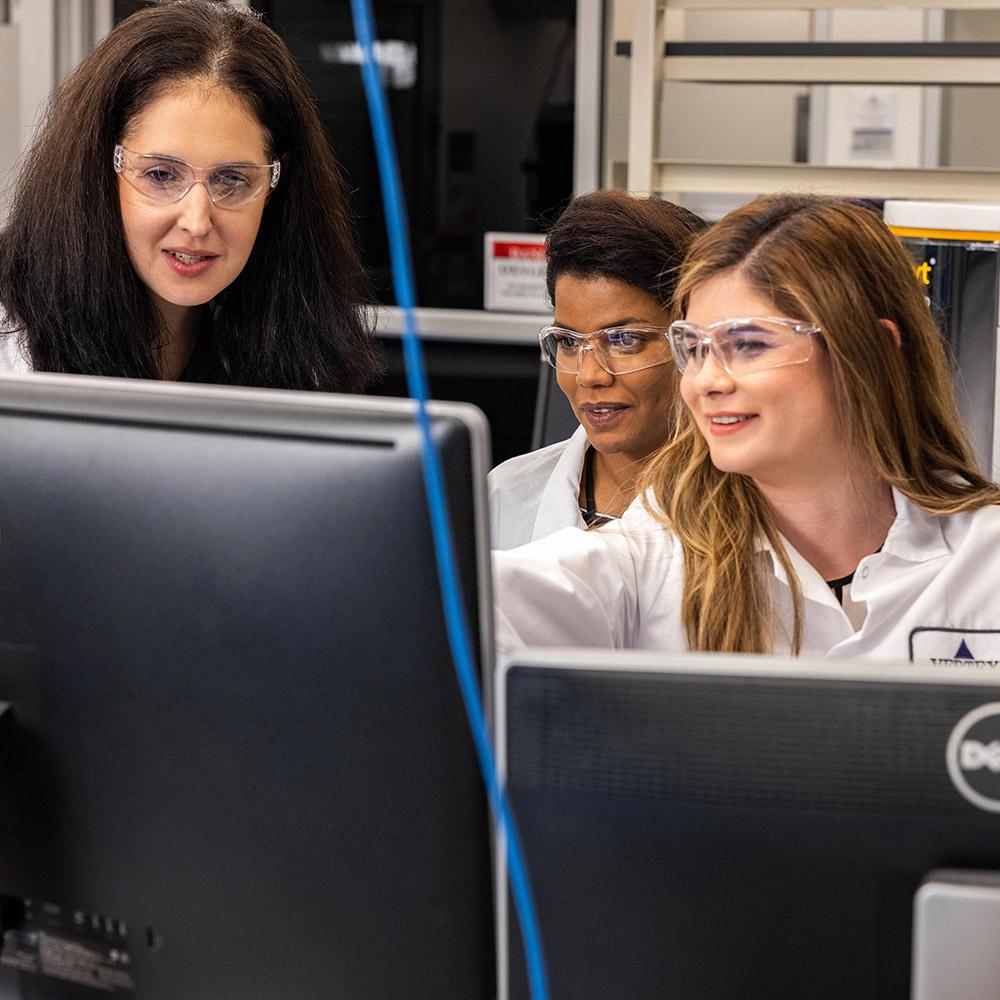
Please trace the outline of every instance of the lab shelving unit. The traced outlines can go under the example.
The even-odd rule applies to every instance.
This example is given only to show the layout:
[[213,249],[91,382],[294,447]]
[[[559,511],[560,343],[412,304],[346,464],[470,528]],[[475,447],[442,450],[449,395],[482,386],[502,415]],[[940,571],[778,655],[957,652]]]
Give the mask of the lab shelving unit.
[[[632,0],[628,44],[615,40],[629,56],[628,143],[626,161],[610,159],[605,164],[606,185],[676,198],[678,192],[758,193],[803,189],[862,197],[884,197],[888,193],[886,172],[891,169],[891,193],[894,197],[1000,201],[1000,154],[995,168],[888,168],[884,166],[829,166],[783,162],[749,164],[695,160],[655,155],[660,146],[657,127],[663,82],[823,84],[1000,85],[1000,42],[692,42],[683,40],[686,11],[791,11],[841,9],[873,10],[890,5],[866,0],[804,0]],[[979,0],[910,0],[892,7],[928,10],[1000,10],[1000,5]]]

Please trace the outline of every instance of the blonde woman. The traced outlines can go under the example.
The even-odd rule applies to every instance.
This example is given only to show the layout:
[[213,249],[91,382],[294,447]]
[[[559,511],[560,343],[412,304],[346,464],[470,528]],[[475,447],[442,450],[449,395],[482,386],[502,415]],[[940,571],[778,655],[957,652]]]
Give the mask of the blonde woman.
[[680,316],[668,333],[681,377],[682,431],[652,460],[638,499],[620,521],[591,533],[569,529],[531,545],[495,555],[500,652],[526,645],[586,645],[735,652],[783,652],[915,661],[1000,660],[1000,489],[978,469],[957,413],[948,361],[906,254],[878,217],[866,208],[815,196],[775,196],[756,200],[727,217],[695,241],[676,290]]

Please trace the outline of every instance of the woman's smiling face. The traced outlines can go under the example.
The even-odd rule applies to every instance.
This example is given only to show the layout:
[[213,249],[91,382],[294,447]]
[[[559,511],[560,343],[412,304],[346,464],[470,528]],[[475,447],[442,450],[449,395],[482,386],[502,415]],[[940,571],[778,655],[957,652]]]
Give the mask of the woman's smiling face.
[[[172,203],[157,202],[136,190],[124,177],[118,176],[119,197],[126,248],[131,264],[165,319],[169,322],[216,296],[241,273],[252,250],[258,232],[266,199],[262,196],[236,209],[214,206],[203,183],[195,183],[181,199]],[[170,89],[154,100],[129,124],[121,143],[134,152],[175,158],[197,166],[236,163],[265,164],[268,160],[264,128],[236,95],[224,87],[196,79]]]
[[[843,472],[848,452],[838,423],[833,381],[825,348],[819,339],[807,362],[758,371],[736,377],[729,375],[710,352],[699,371],[691,365],[681,378],[681,394],[709,448],[713,464],[722,471],[746,474],[762,485],[793,485],[821,481],[824,475]],[[695,288],[690,295],[685,319],[703,326],[728,318],[781,316],[779,308],[750,285],[739,270],[714,275]],[[804,321],[809,317],[788,317]]]

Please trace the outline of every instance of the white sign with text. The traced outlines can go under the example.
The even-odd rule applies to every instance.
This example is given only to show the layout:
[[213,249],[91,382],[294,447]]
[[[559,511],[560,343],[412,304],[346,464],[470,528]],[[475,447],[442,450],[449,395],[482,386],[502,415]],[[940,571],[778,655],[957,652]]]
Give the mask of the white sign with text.
[[551,308],[545,285],[545,235],[541,234],[486,232],[485,239],[484,309],[532,313],[547,313]]

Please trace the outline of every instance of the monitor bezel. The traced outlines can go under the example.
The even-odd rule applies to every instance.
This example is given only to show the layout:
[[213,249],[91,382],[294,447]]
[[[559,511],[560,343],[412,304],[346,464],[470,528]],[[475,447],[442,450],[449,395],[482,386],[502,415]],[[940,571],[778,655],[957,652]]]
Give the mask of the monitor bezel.
[[[357,417],[359,439],[392,441],[392,428],[380,426],[380,419],[397,424],[400,418],[416,419],[417,403],[413,399],[251,388],[47,373],[33,373],[0,377],[0,412],[16,412],[93,420],[126,421],[181,426],[192,430],[204,425],[220,431],[300,434],[306,428],[311,436],[344,438],[343,427],[325,433],[325,422],[331,416]],[[431,418],[459,420],[467,429],[471,440],[478,601],[480,680],[486,721],[492,717],[492,694],[494,687],[494,648],[492,621],[492,588],[486,479],[491,463],[489,424],[484,414],[473,404],[431,400],[426,407]]]
[[[1000,674],[992,674],[976,667],[950,666],[946,669],[895,661],[867,662],[752,654],[726,654],[562,647],[527,647],[497,663],[493,696],[497,767],[501,783],[505,786],[507,778],[507,680],[511,670],[526,668],[560,669],[609,673],[654,673],[672,675],[696,675],[738,678],[768,678],[880,684],[893,683],[974,686],[996,686],[1000,698]],[[497,970],[497,1000],[509,1000],[510,935],[505,842],[501,831],[495,828],[495,919]]]
[[[317,440],[394,443],[403,420],[413,423],[416,432],[418,405],[414,399],[288,390],[280,390],[49,373],[27,373],[0,377],[0,414],[66,421],[125,423],[197,431],[200,427],[215,433],[286,435]],[[476,567],[478,642],[472,652],[479,657],[481,692],[486,725],[491,718],[494,675],[493,607],[486,477],[492,463],[488,422],[481,410],[469,403],[432,400],[425,405],[430,421],[452,421],[461,424],[469,435]],[[350,418],[351,427],[344,427],[343,417]]]

